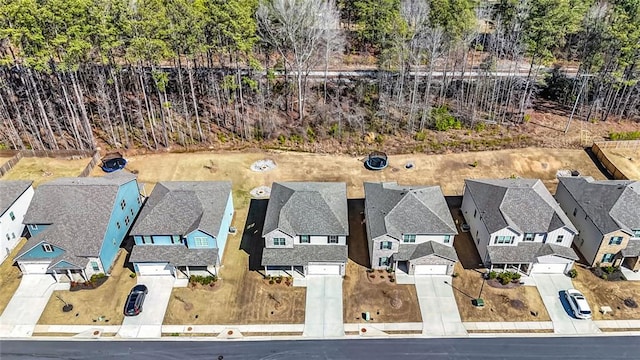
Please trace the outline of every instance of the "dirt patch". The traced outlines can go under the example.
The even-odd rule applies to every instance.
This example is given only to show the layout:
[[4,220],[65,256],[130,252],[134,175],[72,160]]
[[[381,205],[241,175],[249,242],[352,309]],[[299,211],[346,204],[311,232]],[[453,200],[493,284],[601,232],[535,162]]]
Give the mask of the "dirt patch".
[[90,158],[77,159],[55,158],[44,158],[26,157],[19,160],[15,167],[2,177],[3,180],[9,180],[28,179],[34,181],[33,185],[35,187],[42,183],[61,177],[77,177],[90,162]]
[[[131,271],[123,265],[127,254],[125,250],[121,249],[114,263],[114,267],[110,277],[100,287],[78,291],[54,291],[39,320],[38,324],[47,325],[120,325],[124,319],[123,310],[126,299],[132,287],[136,285],[136,279],[130,277]],[[65,304],[62,301],[73,305],[73,310],[69,312],[63,312],[61,307]]]
[[[572,280],[575,287],[584,294],[593,312],[593,316],[594,320],[622,320],[631,319],[640,320],[640,313],[637,309],[626,305],[625,300],[629,303],[628,298],[637,303],[640,299],[640,282],[636,281],[610,281],[604,280],[594,275],[589,269],[582,266],[575,266],[578,276]],[[604,315],[599,311],[601,306],[609,306],[613,311]]]
[[520,329],[502,330],[498,329],[496,330],[467,330],[468,333],[511,333],[515,334],[522,333],[552,333],[555,331],[552,329]]
[[10,254],[0,265],[0,289],[2,289],[0,292],[0,315],[3,312],[19,285],[22,277],[22,274],[18,266],[14,264],[13,260],[18,253],[27,241],[24,237],[17,244]]
[[631,180],[640,180],[640,148],[636,149],[621,149],[602,149],[603,152],[607,157],[616,167],[616,168]]
[[495,279],[488,279],[490,280],[486,280],[486,284],[492,287],[502,289],[512,289],[520,286],[519,281],[515,282],[512,281],[506,284],[502,284],[499,280]]

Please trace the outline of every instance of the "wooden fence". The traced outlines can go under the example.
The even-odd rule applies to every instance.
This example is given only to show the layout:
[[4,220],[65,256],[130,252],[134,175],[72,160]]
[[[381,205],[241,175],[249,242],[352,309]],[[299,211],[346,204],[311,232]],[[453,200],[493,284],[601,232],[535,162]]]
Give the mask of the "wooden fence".
[[92,150],[22,150],[18,151],[14,150],[0,150],[0,156],[10,156],[12,157],[0,167],[0,176],[5,175],[10,170],[24,157],[38,157],[61,158],[69,157],[70,158],[81,158],[92,157],[91,161],[85,168],[79,176],[86,177],[93,169],[100,159],[100,155],[98,151]]
[[640,140],[630,140],[628,141],[614,141],[596,142],[591,146],[592,151],[598,160],[607,171],[612,175],[614,179],[619,180],[629,180],[628,176],[621,171],[616,166],[606,155],[601,149],[635,149],[640,148]]

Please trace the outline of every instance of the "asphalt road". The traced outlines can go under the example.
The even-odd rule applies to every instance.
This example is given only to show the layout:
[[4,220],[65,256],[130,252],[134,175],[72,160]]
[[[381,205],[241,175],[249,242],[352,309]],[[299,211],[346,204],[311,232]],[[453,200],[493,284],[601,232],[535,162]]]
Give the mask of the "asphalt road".
[[445,359],[468,359],[472,360],[491,359],[599,359],[638,359],[640,352],[640,343],[637,337],[577,337],[561,338],[557,337],[501,338],[413,339],[383,339],[327,340],[321,341],[307,340],[285,341],[174,341],[168,339],[163,341],[45,341],[37,340],[0,342],[0,360],[53,359],[117,359],[121,360],[138,359],[162,360],[167,359],[247,360],[258,359],[290,360],[341,359],[389,360],[414,359],[424,360]]

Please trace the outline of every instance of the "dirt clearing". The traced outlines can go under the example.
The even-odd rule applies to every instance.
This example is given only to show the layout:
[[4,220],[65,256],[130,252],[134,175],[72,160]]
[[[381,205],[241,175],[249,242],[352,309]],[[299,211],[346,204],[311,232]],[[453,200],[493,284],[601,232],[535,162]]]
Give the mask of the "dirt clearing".
[[49,181],[56,178],[67,177],[77,177],[90,162],[91,158],[75,159],[75,160],[63,158],[47,158],[23,157],[18,162],[9,172],[2,177],[3,180],[16,180],[21,179],[34,181],[34,187],[36,187],[41,183]]
[[640,149],[617,149],[613,148],[609,149],[603,148],[605,149],[601,149],[606,156],[615,166],[622,173],[628,178],[632,180],[640,180]]

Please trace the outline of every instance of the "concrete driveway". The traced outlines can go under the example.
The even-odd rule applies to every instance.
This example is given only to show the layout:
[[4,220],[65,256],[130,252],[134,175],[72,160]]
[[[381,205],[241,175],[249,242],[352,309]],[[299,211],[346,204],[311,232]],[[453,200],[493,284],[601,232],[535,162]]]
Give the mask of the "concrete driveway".
[[[69,288],[69,284],[60,284],[56,283],[52,275],[42,275],[34,274],[32,275],[23,275],[19,286],[4,311],[0,317],[0,337],[30,337],[40,317],[54,290],[60,289],[61,290]],[[64,305],[61,301],[60,306]]]
[[460,317],[453,291],[451,276],[427,275],[419,275],[415,277],[415,285],[423,321],[423,335],[438,336],[460,336],[467,335],[467,331],[463,325]]
[[336,275],[311,275],[306,277],[307,283],[305,321],[303,336],[316,338],[333,337],[339,337],[344,336],[342,286],[343,278]]
[[573,288],[572,280],[564,274],[535,274],[532,275],[554,327],[554,333],[559,334],[593,334],[601,332],[592,320],[581,320],[574,318],[570,308],[563,296],[565,290]]
[[174,276],[164,275],[156,276],[138,276],[138,284],[143,284],[147,286],[148,290],[143,306],[143,310],[139,315],[125,317],[117,336],[124,338],[157,338],[161,337],[162,324],[167,306],[169,302],[175,280]]

